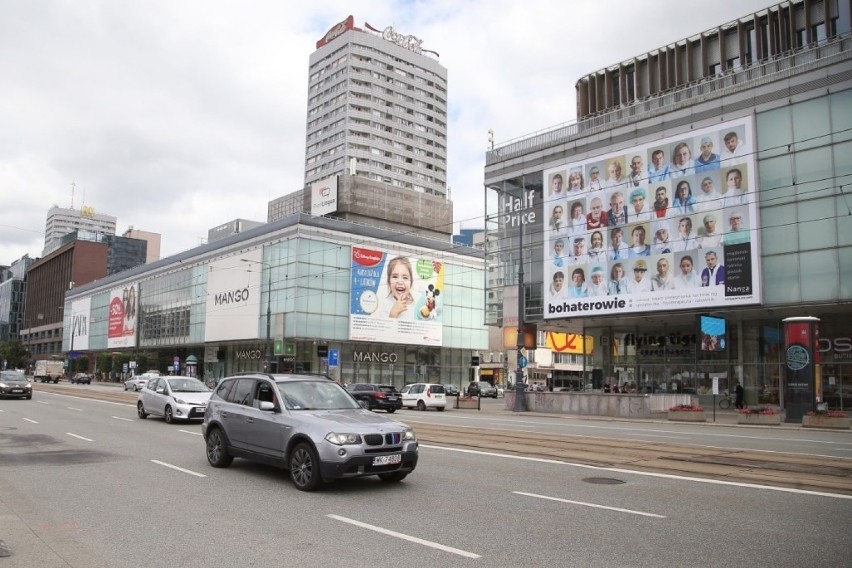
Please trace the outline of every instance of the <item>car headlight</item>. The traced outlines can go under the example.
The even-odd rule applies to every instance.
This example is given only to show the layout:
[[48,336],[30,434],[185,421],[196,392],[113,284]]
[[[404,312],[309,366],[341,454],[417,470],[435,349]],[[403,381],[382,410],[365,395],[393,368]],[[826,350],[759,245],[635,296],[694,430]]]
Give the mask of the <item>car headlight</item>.
[[6,388],[7,386],[7,384],[2,382],[0,382],[0,388]]
[[186,402],[184,399],[175,397],[175,402],[179,404],[186,404]]
[[325,440],[336,445],[347,445],[360,444],[362,443],[361,436],[357,434],[345,433],[336,433],[332,432],[325,435]]
[[407,430],[403,432],[402,439],[404,441],[413,441],[417,439],[413,430]]
[[26,388],[30,388],[32,387],[32,383],[28,382],[26,386]]

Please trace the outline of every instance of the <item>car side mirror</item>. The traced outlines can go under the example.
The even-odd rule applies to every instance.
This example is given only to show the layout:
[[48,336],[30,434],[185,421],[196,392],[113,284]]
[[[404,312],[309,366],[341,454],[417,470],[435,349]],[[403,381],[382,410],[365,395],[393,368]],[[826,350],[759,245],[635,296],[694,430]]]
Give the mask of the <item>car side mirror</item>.
[[167,394],[165,388],[157,388],[156,391],[159,394]]
[[277,408],[273,402],[265,401],[260,401],[259,405],[259,409],[262,411],[273,411]]

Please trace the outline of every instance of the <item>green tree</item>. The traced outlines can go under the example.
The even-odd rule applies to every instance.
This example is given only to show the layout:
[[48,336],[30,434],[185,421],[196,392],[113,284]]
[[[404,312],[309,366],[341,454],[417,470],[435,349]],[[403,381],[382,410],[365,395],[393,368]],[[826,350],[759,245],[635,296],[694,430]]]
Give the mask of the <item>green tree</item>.
[[7,368],[26,368],[27,364],[27,351],[24,345],[18,340],[12,340],[10,341],[4,341],[0,342],[0,363],[5,360]]

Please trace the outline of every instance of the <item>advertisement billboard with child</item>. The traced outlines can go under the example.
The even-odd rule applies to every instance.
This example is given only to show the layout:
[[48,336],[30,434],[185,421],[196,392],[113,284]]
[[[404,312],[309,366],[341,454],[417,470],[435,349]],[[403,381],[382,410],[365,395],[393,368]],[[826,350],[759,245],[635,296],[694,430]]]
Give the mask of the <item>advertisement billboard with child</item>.
[[377,341],[400,344],[442,345],[442,319],[444,291],[443,280],[443,263],[432,258],[416,257],[404,254],[352,246],[351,252],[350,329],[349,336],[351,340]]

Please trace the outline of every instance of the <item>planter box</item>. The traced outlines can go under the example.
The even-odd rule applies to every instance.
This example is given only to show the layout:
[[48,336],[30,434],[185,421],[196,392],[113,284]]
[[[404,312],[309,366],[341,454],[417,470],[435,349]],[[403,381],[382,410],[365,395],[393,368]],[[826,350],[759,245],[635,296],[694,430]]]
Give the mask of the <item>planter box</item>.
[[765,425],[780,425],[781,421],[781,414],[738,414],[737,424]]
[[470,398],[461,397],[457,397],[457,398],[455,407],[459,409],[479,409],[480,407],[479,399],[474,397]]
[[706,422],[706,416],[704,411],[673,411],[669,410],[667,414],[668,420],[672,421],[695,422]]
[[830,417],[815,415],[814,416],[804,415],[802,421],[802,427],[811,428],[845,429],[850,429],[850,419],[847,417]]

